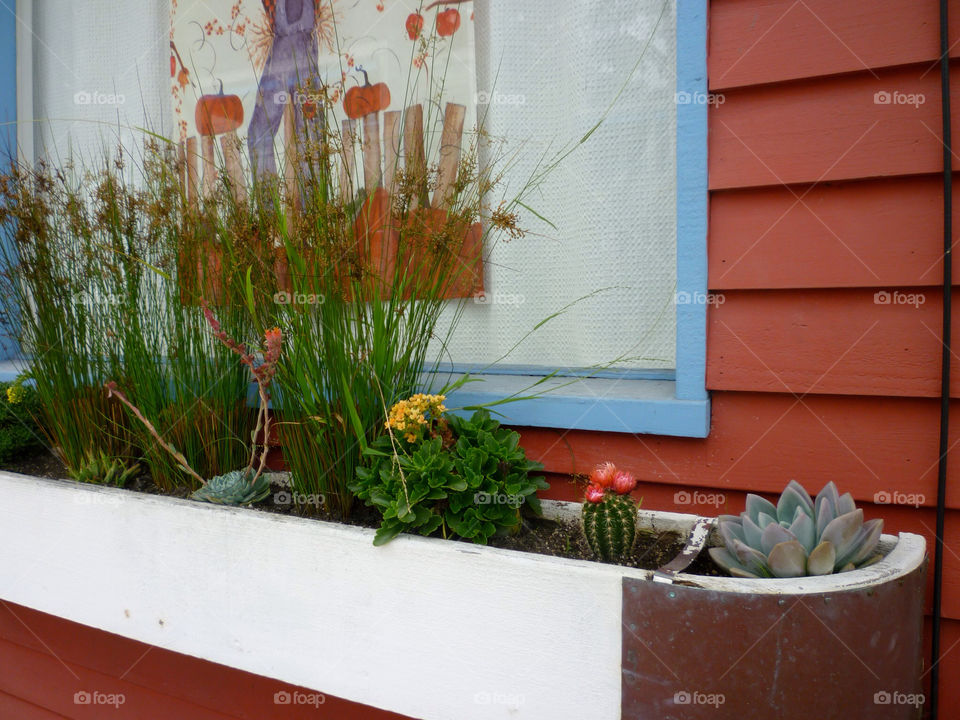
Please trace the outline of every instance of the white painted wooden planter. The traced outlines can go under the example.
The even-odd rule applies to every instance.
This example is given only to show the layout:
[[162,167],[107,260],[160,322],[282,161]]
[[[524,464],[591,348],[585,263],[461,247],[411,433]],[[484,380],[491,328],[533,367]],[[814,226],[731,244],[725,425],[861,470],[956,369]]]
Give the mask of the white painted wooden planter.
[[[273,514],[0,472],[0,598],[153,645],[426,720],[509,718],[612,720],[621,717],[621,640],[624,578],[648,581],[650,572],[405,535],[380,548],[372,546],[373,530]],[[882,538],[889,555],[876,566],[841,575],[795,580],[758,581],[679,576],[716,591],[805,594],[890,581],[924,563],[924,541],[916,535]],[[641,511],[642,523],[655,529],[688,531],[695,516]],[[548,515],[578,514],[579,505],[545,502]]]

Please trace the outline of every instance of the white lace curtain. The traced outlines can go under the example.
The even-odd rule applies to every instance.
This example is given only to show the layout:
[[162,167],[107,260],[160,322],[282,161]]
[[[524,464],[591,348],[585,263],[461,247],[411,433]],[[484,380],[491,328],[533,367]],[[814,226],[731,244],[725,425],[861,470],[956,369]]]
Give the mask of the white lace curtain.
[[[580,139],[603,115],[639,59],[639,67],[601,127],[560,165],[529,203],[556,228],[525,212],[523,219],[532,232],[526,238],[497,244],[487,261],[488,304],[468,306],[449,352],[458,363],[485,363],[499,358],[538,322],[581,297],[602,291],[576,304],[531,337],[504,361],[511,364],[569,368],[605,363],[622,356],[629,367],[672,367],[674,363],[675,205],[675,2],[668,0],[474,0],[480,89],[490,101],[486,124],[492,135],[506,137],[517,160],[505,193],[514,194],[539,160]],[[170,0],[97,0],[34,0],[32,13],[34,105],[36,152],[56,159],[76,155],[95,157],[101,148],[115,146],[118,132],[124,142],[140,142],[140,134],[123,126],[147,126],[170,132],[168,23]],[[98,94],[94,103],[77,105],[78,93]]]

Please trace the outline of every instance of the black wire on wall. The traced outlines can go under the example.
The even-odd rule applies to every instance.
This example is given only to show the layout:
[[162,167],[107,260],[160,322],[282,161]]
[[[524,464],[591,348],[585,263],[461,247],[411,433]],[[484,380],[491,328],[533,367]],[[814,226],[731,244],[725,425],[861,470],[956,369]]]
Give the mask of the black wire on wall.
[[952,158],[950,90],[948,0],[940,0],[940,37],[941,107],[943,142],[943,197],[944,201],[943,238],[943,250],[944,254],[941,379],[941,401],[936,523],[931,658],[930,717],[936,720],[938,714],[943,552],[943,537],[944,533],[950,398],[951,318],[952,282]]

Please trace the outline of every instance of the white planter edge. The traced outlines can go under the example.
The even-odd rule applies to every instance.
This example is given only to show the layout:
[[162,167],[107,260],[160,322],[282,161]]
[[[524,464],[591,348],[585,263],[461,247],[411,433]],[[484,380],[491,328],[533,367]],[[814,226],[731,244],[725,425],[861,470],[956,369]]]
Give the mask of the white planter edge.
[[[511,718],[615,720],[620,717],[622,577],[649,578],[649,571],[405,535],[380,548],[372,546],[373,530],[76,483],[0,472],[0,599],[157,646],[425,720]],[[790,580],[749,580],[682,575],[678,577],[715,590],[801,594],[835,591],[887,581],[912,570],[924,561],[925,545],[921,535],[883,536],[887,558],[872,567],[838,575]],[[696,516],[640,510],[643,525],[686,533]],[[579,504],[545,502],[545,512],[555,516],[577,516]]]

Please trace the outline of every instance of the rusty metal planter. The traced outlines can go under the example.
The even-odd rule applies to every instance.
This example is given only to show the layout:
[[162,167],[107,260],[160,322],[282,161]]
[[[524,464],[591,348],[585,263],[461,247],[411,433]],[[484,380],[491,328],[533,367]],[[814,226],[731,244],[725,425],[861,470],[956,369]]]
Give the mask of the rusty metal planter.
[[922,537],[904,533],[897,537],[884,535],[880,544],[886,558],[875,566],[837,575],[786,580],[744,579],[678,575],[673,584],[623,578],[622,717],[671,719],[776,717],[780,720],[822,718],[918,719],[923,702],[921,681],[923,610],[925,583],[925,545]]

